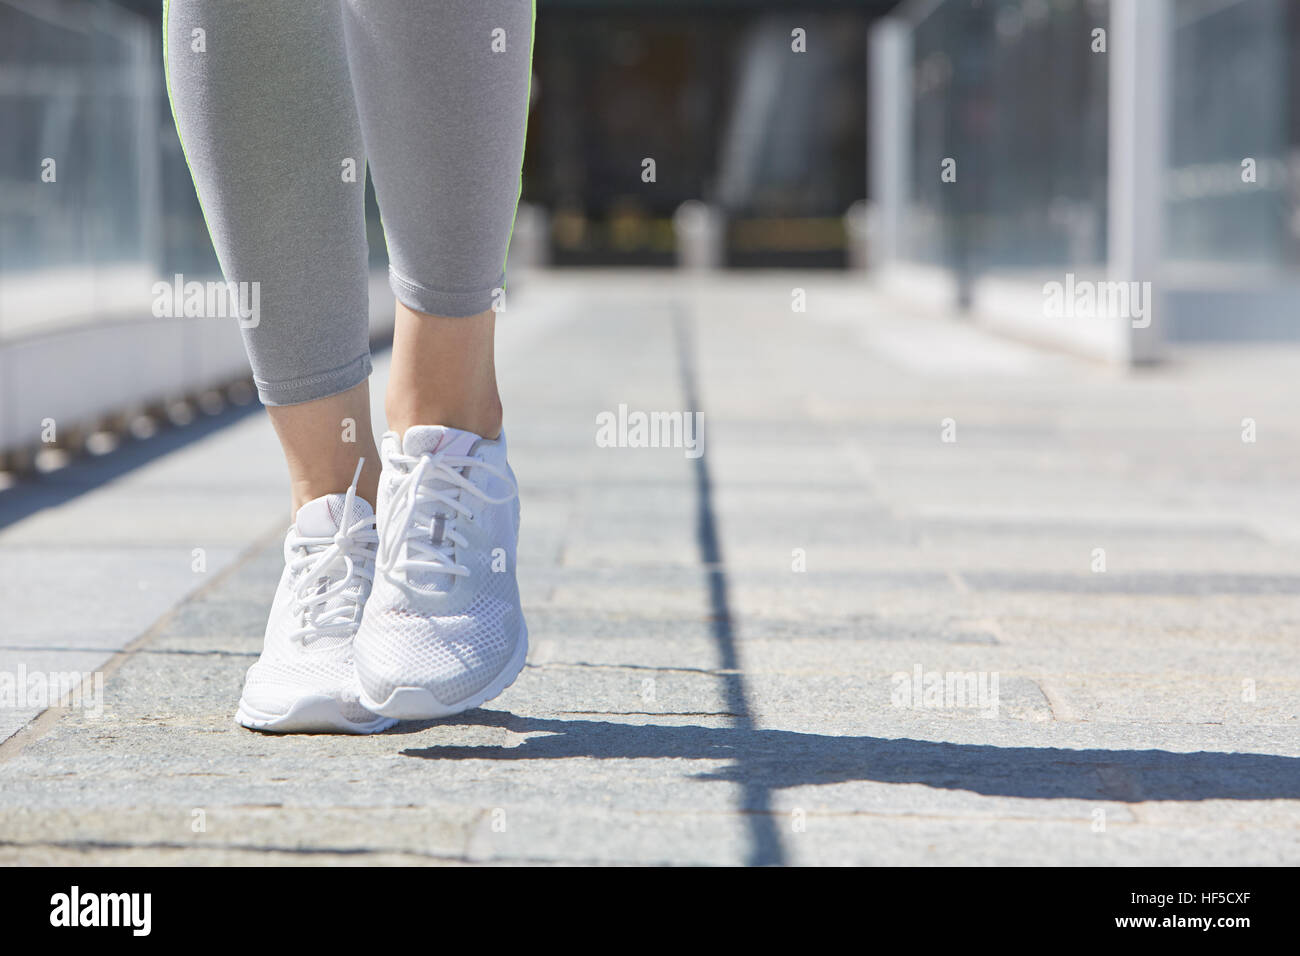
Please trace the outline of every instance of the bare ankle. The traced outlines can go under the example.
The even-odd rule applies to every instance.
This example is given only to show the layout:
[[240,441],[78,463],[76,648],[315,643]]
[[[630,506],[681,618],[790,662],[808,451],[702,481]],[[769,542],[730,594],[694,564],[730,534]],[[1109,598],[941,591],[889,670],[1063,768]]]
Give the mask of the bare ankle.
[[359,458],[366,459],[358,484],[358,496],[374,505],[378,479],[379,461],[370,424],[371,420],[368,383],[363,382],[346,392],[301,404],[268,407],[268,414],[280,440],[290,475],[292,502],[295,513],[305,503],[325,495],[345,492],[351,483]]
[[495,313],[489,310],[474,317],[448,318],[416,313],[398,303],[395,321],[393,350],[386,400],[386,410],[390,429],[400,434],[415,425],[438,425],[465,430],[487,438],[499,437],[502,421],[502,407],[497,387],[493,351]]
[[402,436],[408,428],[418,425],[436,425],[460,429],[490,439],[499,438],[503,420],[503,409],[499,398],[472,404],[465,402],[461,395],[456,401],[427,400],[422,402],[407,400],[389,400],[386,404],[387,419],[391,430]]

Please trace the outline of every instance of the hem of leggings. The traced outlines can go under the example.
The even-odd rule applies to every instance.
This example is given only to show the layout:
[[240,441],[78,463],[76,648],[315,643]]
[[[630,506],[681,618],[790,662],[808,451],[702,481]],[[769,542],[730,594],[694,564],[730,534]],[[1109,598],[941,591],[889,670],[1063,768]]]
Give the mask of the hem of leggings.
[[504,289],[504,274],[492,288],[471,292],[443,292],[428,287],[401,276],[389,266],[389,283],[397,299],[404,305],[417,312],[443,317],[467,317],[477,315],[492,308],[498,290]]
[[367,380],[373,369],[370,354],[366,353],[338,368],[285,382],[269,383],[255,377],[254,381],[261,401],[265,406],[280,406],[300,404],[342,393]]

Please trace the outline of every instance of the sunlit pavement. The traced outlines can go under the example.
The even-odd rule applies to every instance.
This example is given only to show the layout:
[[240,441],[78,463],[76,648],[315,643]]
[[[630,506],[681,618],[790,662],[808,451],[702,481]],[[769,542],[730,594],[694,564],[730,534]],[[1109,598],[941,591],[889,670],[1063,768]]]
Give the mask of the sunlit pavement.
[[[104,676],[102,711],[8,708],[0,748],[0,862],[187,863],[483,863],[1300,863],[1300,425],[1296,421],[1300,348],[1259,347],[1176,351],[1164,368],[1132,375],[987,336],[960,323],[905,317],[852,277],[770,273],[695,280],[672,273],[563,273],[528,277],[513,290],[501,322],[501,371],[512,460],[523,487],[520,578],[533,641],[528,666],[512,689],[480,711],[366,738],[261,736],[233,725],[242,674],[255,658],[278,571],[288,505],[272,433],[261,413],[233,416],[117,475],[74,465],[32,489],[0,494],[0,565],[6,592],[0,668],[99,670]],[[636,424],[636,413],[702,412],[702,456],[685,447],[602,447],[600,422]]]

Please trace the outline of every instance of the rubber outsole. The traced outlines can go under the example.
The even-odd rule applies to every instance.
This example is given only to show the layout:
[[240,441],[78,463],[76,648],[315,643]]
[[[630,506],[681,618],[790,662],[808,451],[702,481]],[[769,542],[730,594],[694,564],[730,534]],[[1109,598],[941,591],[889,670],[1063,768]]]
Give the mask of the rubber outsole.
[[342,714],[337,699],[322,695],[309,695],[295,701],[285,714],[272,714],[252,708],[241,698],[236,714],[236,722],[251,730],[270,733],[336,733],[362,735],[378,733],[396,724],[396,719],[380,715],[373,720],[360,723],[350,720]]
[[525,622],[511,658],[501,672],[480,691],[454,704],[445,704],[426,688],[419,686],[398,686],[381,702],[372,700],[363,687],[360,693],[360,704],[372,712],[399,720],[427,720],[452,716],[478,707],[498,696],[513,684],[523,670],[528,650],[528,634]]

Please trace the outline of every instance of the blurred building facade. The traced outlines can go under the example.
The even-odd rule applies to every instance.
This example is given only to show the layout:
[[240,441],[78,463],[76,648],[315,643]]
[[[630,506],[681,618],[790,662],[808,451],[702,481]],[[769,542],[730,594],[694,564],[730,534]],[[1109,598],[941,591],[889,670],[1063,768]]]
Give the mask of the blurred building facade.
[[[843,212],[865,194],[866,37],[869,21],[893,3],[816,0],[799,4],[744,0],[542,0],[537,31],[533,106],[523,195],[550,212],[549,235],[553,264],[673,264],[676,244],[675,213],[686,202],[706,203],[719,220],[722,264],[843,267],[846,257]],[[644,178],[646,160],[654,161],[652,182]]]
[[[1158,353],[1160,341],[1300,338],[1296,293],[1300,288],[1300,4],[1279,0],[910,0],[873,28],[872,197],[880,218],[879,249],[897,288],[942,303],[961,303],[983,320],[1111,357],[1144,359]],[[1043,286],[1070,275],[1076,280],[1151,282],[1156,303],[1155,341],[1143,342],[1146,332],[1052,320],[1043,314]],[[942,176],[943,163],[955,160],[955,178]]]

